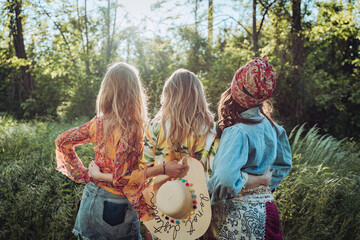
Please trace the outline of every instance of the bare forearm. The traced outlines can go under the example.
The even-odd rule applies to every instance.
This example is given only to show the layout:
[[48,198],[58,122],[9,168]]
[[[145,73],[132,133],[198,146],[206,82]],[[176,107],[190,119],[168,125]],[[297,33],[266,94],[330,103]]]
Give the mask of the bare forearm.
[[[146,168],[146,178],[149,178],[157,176],[161,174],[163,174],[163,165],[157,165],[159,166],[150,167]],[[93,178],[100,181],[113,182],[113,174],[109,173],[105,173],[99,172],[101,173],[96,173],[94,177],[93,175]]]
[[187,166],[182,164],[178,164],[178,161],[174,160],[174,161],[164,163],[166,164],[161,164],[156,166],[147,168],[146,171],[146,178],[149,178],[157,176],[163,174],[167,175],[170,177],[178,177],[187,167]]
[[96,176],[92,177],[95,179],[101,181],[109,182],[113,182],[113,174],[109,173],[103,173],[99,172],[101,173],[96,174]]
[[266,186],[268,185],[265,178],[261,174],[260,176],[248,174],[248,180],[245,187],[248,188],[253,188],[257,187],[261,185],[265,185]]
[[[150,178],[155,177],[162,174],[165,174],[171,177],[176,177],[183,172],[186,168],[185,164],[184,166],[176,163],[178,162],[174,161],[168,163],[155,166],[146,168],[145,170],[146,174],[146,178]],[[100,181],[113,182],[113,176],[111,173],[107,173],[97,172],[96,174],[95,172],[93,178]]]
[[163,164],[155,166],[154,167],[150,167],[146,168],[146,178],[149,178],[157,176],[164,173],[163,170],[164,172],[163,168]]

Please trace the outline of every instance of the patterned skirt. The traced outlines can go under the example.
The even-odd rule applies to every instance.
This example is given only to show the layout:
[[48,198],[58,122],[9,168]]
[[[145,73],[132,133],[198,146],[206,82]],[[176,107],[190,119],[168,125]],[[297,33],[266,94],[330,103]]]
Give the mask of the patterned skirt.
[[214,229],[212,231],[217,239],[222,240],[261,240],[265,239],[278,240],[283,240],[280,223],[280,220],[277,208],[270,190],[268,187],[257,187],[259,188],[247,189],[243,189],[235,198],[229,199],[224,203],[218,203],[212,206],[212,224]]

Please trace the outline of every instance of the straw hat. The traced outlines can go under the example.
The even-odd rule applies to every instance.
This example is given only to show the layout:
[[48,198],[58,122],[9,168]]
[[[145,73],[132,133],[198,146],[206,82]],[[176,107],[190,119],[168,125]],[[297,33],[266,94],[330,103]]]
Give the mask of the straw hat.
[[169,177],[165,175],[161,175],[156,178],[149,187],[144,190],[143,194],[147,203],[154,213],[154,219],[143,222],[150,232],[160,239],[166,240],[170,239],[191,240],[201,237],[205,233],[209,226],[211,219],[211,210],[210,199],[207,187],[203,165],[196,159],[188,157],[181,160],[178,164],[185,164],[189,167],[179,178],[175,179]]

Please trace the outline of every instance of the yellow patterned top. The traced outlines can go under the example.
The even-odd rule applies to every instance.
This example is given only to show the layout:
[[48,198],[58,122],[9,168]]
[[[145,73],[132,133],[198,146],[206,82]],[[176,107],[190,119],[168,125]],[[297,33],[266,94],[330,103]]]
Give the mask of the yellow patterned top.
[[[185,156],[189,156],[188,146],[193,146],[194,142],[193,136],[191,136],[189,142],[186,140],[180,145],[176,146],[172,154],[170,146],[167,140],[169,136],[165,136],[165,127],[168,134],[170,128],[170,124],[171,123],[167,122],[164,127],[160,122],[154,122],[147,127],[147,129],[144,140],[144,148],[142,160],[142,164],[149,166],[155,166],[161,164],[165,161],[168,162],[174,160],[181,160]],[[212,164],[219,141],[217,138],[215,141],[216,131],[216,125],[215,122],[210,132],[205,136],[201,135],[196,144],[196,148],[195,153],[193,157],[201,161],[206,171],[210,176],[211,172],[211,168]]]

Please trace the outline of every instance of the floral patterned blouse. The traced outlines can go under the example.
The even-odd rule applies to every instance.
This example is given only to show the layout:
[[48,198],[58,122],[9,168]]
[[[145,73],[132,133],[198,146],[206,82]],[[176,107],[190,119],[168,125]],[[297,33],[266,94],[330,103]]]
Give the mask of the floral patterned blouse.
[[[56,154],[57,170],[73,180],[77,182],[89,183],[90,181],[97,185],[114,194],[127,197],[130,202],[138,212],[140,220],[147,220],[151,217],[151,213],[148,209],[145,201],[141,193],[145,185],[146,174],[143,168],[139,168],[139,160],[141,156],[143,146],[141,142],[136,143],[132,140],[127,141],[127,139],[135,139],[124,136],[119,131],[115,131],[101,144],[104,132],[103,127],[104,123],[102,119],[96,116],[92,120],[82,125],[69,130],[60,135],[55,141],[56,147]],[[75,152],[75,147],[90,142],[94,143],[95,158],[95,162],[100,168],[103,173],[113,173],[113,183],[95,180],[89,176],[88,169],[84,167],[82,162]]]
[[[166,139],[165,132],[165,128],[167,133],[169,132],[170,127],[170,123],[166,122],[164,129],[164,126],[159,122],[154,122],[148,126],[145,136],[144,141],[144,148],[142,160],[142,164],[146,166],[155,166],[161,164],[165,161],[168,162],[174,160],[181,160],[185,156],[189,156],[188,146],[193,146],[194,142],[194,138],[190,137],[189,144],[186,139],[180,146],[179,145],[171,155],[171,151],[170,146]],[[213,127],[206,137],[200,137],[196,146],[195,154],[195,158],[201,161],[207,174],[207,176],[211,174],[211,166],[215,155],[215,151],[218,145],[218,140],[215,141],[216,131],[216,125],[215,122]]]

